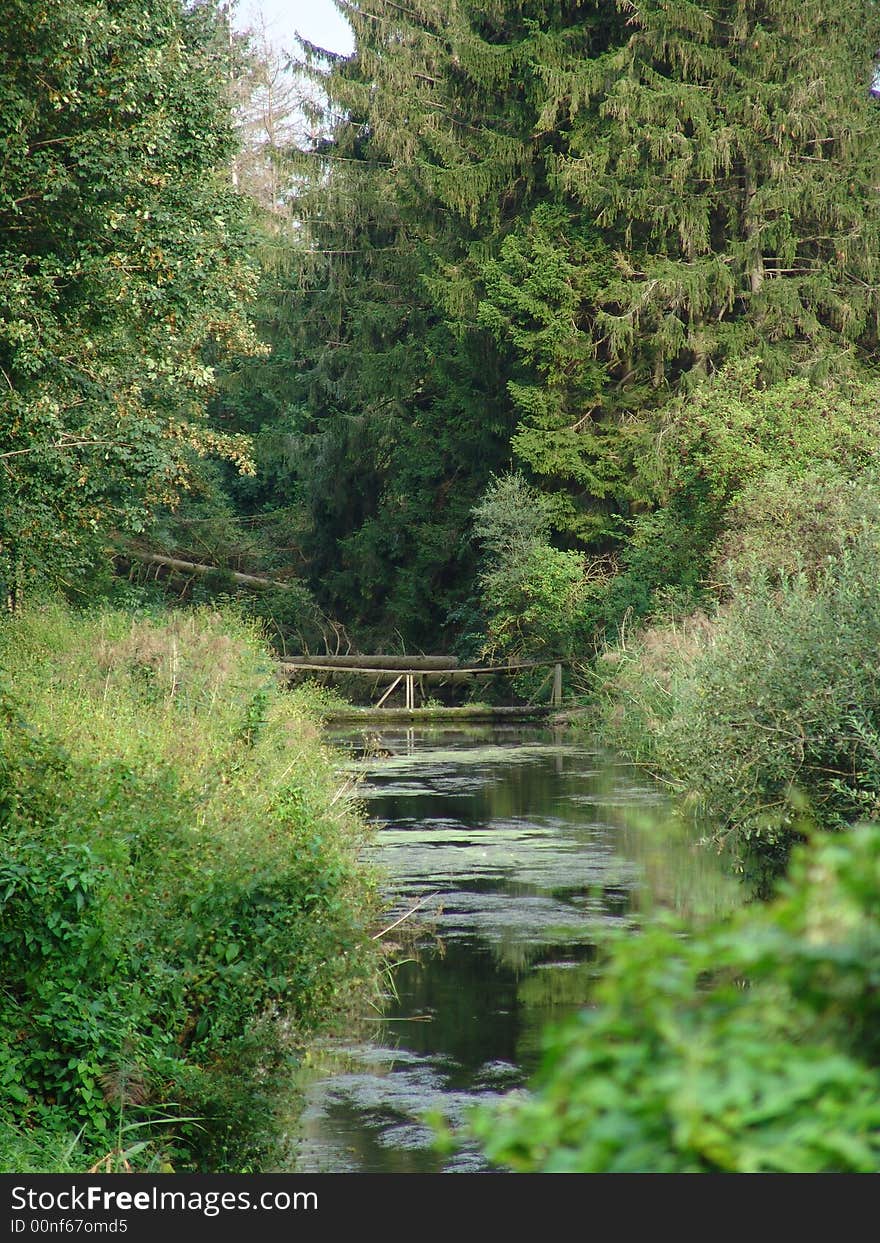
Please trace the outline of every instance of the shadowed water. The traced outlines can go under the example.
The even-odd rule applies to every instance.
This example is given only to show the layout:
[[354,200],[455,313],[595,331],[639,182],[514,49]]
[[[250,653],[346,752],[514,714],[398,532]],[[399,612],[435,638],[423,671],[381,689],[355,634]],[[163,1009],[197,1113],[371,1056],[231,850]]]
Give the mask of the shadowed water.
[[362,777],[361,797],[379,827],[376,847],[390,905],[388,923],[420,902],[418,916],[430,931],[414,962],[402,951],[385,1013],[361,1024],[356,1038],[328,1042],[318,1050],[305,1084],[306,1102],[295,1144],[297,1172],[472,1172],[486,1168],[476,1150],[442,1158],[434,1149],[425,1113],[440,1112],[455,1123],[475,1101],[522,1085],[539,1060],[542,1029],[584,1003],[596,971],[596,951],[612,934],[633,935],[649,910],[664,907],[694,921],[729,910],[737,901],[737,888],[719,859],[691,835],[664,821],[664,802],[657,788],[630,767],[566,732],[513,725],[494,729],[386,731],[370,737],[340,737]]

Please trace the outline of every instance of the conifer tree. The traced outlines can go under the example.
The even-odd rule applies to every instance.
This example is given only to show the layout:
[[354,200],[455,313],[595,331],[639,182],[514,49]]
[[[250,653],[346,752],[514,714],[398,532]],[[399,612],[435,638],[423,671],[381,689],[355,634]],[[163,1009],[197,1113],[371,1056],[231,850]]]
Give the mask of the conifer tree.
[[880,204],[875,183],[880,143],[877,109],[868,92],[871,57],[878,35],[876,15],[862,3],[844,3],[832,13],[820,4],[620,2],[583,8],[618,12],[627,22],[606,47],[585,56],[566,31],[546,41],[556,49],[539,64],[544,91],[534,128],[549,194],[558,200],[551,216],[545,201],[482,269],[487,291],[481,315],[520,364],[508,390],[522,417],[513,448],[540,478],[568,478],[569,487],[557,503],[559,525],[586,536],[603,528],[592,499],[611,495],[619,509],[648,498],[637,481],[643,461],[651,458],[649,413],[732,358],[756,353],[765,383],[798,370],[817,378],[851,369],[872,356],[876,343]]
[[[295,380],[281,378],[275,429],[284,424],[296,449],[295,488],[312,523],[303,540],[326,605],[376,619],[389,618],[408,633],[436,634],[441,609],[453,605],[475,569],[469,513],[490,476],[510,461],[510,441],[519,417],[506,388],[510,370],[495,343],[492,324],[481,320],[482,264],[514,225],[542,176],[531,134],[540,82],[532,66],[543,20],[557,18],[557,5],[498,6],[474,28],[470,6],[419,3],[342,6],[356,30],[356,55],[344,61],[307,46],[305,54],[330,102],[324,114],[316,109],[314,146],[296,166],[296,206],[303,226],[299,283],[289,295],[300,311],[277,325],[276,350],[299,360]],[[516,81],[528,87],[521,101],[511,95]],[[579,37],[585,47],[591,32],[585,27]]]
[[591,333],[612,370],[625,368],[629,385],[669,388],[688,372],[698,377],[730,355],[760,354],[767,379],[800,366],[820,375],[858,347],[873,349],[876,336],[880,209],[877,190],[880,119],[869,93],[870,65],[880,29],[876,14],[861,0],[845,0],[836,6],[790,0],[714,0],[710,3],[617,0],[632,32],[624,42],[599,57],[575,61],[547,76],[548,91],[538,126],[545,133],[567,128],[565,147],[552,157],[550,171],[563,193],[596,223],[615,249],[615,272],[599,292]]

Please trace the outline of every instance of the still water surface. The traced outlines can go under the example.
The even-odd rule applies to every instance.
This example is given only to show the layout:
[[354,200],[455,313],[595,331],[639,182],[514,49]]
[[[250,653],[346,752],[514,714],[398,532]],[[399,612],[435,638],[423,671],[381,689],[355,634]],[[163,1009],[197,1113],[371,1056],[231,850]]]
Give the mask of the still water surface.
[[613,932],[632,936],[652,908],[672,909],[692,922],[730,909],[737,901],[737,887],[718,858],[691,835],[664,822],[664,797],[643,775],[575,735],[526,725],[466,730],[403,730],[336,738],[350,751],[368,813],[379,825],[376,850],[391,909],[388,922],[420,902],[419,918],[430,930],[414,962],[402,948],[387,1008],[361,1024],[356,1037],[328,1042],[318,1051],[296,1140],[297,1172],[474,1172],[486,1168],[476,1150],[441,1158],[434,1150],[425,1113],[442,1112],[455,1123],[473,1103],[522,1085],[539,1062],[541,1030],[583,1004],[596,969],[596,950]]

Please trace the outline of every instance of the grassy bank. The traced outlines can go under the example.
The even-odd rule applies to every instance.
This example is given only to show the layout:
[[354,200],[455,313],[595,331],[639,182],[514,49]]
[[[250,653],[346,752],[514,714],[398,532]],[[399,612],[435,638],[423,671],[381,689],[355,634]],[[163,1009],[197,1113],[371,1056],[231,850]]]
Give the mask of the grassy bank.
[[4,844],[0,875],[2,963],[0,1080],[4,1096],[0,1158],[6,1170],[85,1168],[103,1158],[106,1168],[250,1170],[270,1161],[277,1141],[273,1122],[279,1086],[298,1047],[331,1014],[372,983],[375,959],[368,933],[376,897],[360,854],[367,832],[347,799],[303,697],[286,696],[256,635],[233,618],[203,611],[154,621],[120,612],[77,614],[50,604],[0,624],[0,714],[0,822]]

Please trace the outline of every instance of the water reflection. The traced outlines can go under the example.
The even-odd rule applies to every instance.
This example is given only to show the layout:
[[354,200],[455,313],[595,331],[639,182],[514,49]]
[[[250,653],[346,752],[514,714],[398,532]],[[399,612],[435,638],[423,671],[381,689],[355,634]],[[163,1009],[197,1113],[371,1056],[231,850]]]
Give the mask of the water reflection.
[[658,905],[695,922],[730,909],[738,900],[738,890],[721,862],[688,832],[663,825],[663,795],[631,768],[564,733],[510,725],[501,729],[389,732],[343,739],[363,780],[362,793],[369,815],[382,825],[376,847],[395,915],[418,903],[440,939],[395,971],[396,996],[364,1039],[327,1043],[310,1083],[296,1147],[297,1171],[466,1172],[483,1168],[479,1154],[466,1151],[449,1160],[435,1155],[424,1114],[435,1109],[456,1120],[474,1100],[521,1084],[537,1063],[543,1027],[584,1002],[597,968],[597,945],[635,928]]

